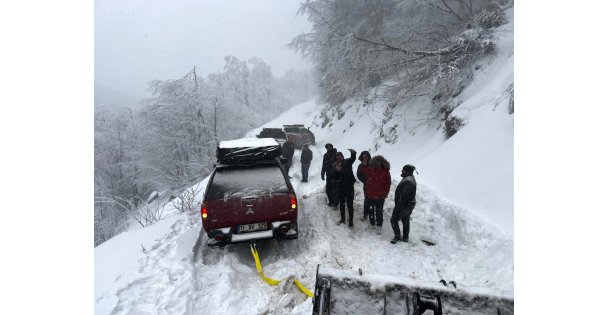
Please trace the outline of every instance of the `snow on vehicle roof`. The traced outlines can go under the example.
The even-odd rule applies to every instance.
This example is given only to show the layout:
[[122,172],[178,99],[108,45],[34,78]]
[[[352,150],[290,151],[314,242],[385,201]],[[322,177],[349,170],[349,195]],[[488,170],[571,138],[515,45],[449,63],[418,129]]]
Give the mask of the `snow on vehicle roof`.
[[225,149],[231,148],[254,147],[258,147],[279,146],[278,142],[272,138],[245,138],[241,139],[222,141],[219,144],[219,148],[227,148]]

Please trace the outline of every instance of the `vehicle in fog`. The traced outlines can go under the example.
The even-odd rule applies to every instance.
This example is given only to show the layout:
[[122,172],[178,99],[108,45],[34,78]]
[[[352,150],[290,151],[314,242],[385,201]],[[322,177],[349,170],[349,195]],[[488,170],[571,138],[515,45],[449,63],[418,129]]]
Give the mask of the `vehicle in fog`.
[[280,145],[287,141],[287,136],[285,132],[284,132],[282,128],[263,128],[261,132],[255,137],[260,138],[272,138],[276,140]]
[[314,134],[308,129],[310,128],[305,128],[303,124],[292,124],[290,125],[283,125],[283,129],[287,135],[287,139],[292,141],[294,144],[296,149],[301,149],[304,143],[306,143],[311,145],[315,145],[316,143]]

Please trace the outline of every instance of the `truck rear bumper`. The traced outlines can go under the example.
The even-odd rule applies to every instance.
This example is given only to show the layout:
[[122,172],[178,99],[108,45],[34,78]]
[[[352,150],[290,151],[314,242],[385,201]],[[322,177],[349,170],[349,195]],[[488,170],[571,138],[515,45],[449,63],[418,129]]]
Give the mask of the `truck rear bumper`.
[[298,235],[297,223],[290,221],[277,221],[272,223],[272,228],[268,230],[251,232],[238,234],[232,234],[232,229],[228,227],[226,228],[216,229],[208,233],[209,239],[206,244],[210,247],[218,247],[222,248],[227,245],[231,244],[267,239],[297,239]]

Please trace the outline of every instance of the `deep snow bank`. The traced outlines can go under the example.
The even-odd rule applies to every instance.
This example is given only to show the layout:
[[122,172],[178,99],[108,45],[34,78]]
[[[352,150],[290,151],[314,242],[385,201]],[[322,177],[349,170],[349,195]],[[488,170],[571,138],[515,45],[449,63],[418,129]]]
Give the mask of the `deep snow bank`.
[[509,100],[508,89],[514,84],[513,47],[513,9],[507,12],[510,23],[501,27],[498,33],[503,35],[501,40],[497,41],[497,55],[485,61],[482,67],[475,72],[474,80],[459,96],[464,102],[452,113],[465,120],[466,126],[427,156],[416,161],[421,171],[420,180],[437,191],[442,197],[466,208],[497,227],[502,231],[513,236],[514,180],[514,114],[508,115]]

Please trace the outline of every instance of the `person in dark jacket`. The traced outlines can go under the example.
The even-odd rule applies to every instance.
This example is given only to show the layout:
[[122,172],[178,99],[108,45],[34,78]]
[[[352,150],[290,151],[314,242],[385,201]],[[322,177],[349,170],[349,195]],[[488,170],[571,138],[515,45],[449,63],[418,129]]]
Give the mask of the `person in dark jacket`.
[[325,147],[327,151],[323,156],[323,161],[321,173],[321,179],[325,181],[325,175],[327,175],[326,188],[326,192],[328,200],[328,205],[331,207],[337,207],[337,202],[334,197],[334,185],[332,185],[333,179],[329,178],[329,174],[328,173],[332,165],[335,160],[335,156],[337,151],[331,143],[326,143]]
[[348,225],[351,229],[354,226],[353,221],[353,216],[354,184],[356,181],[352,169],[352,165],[356,159],[356,151],[352,149],[348,149],[352,155],[346,160],[341,152],[336,153],[336,160],[332,166],[330,173],[332,178],[335,178],[337,185],[337,197],[341,215],[341,219],[338,223],[338,225],[346,223],[345,212],[345,203],[348,208],[349,218]]
[[[403,178],[395,190],[395,206],[390,221],[395,236],[390,243],[394,244],[400,241],[408,242],[410,223],[410,217],[416,204],[416,180],[413,175],[415,167],[409,164],[404,166],[401,172],[401,176]],[[400,220],[403,224],[403,236],[401,236],[398,223]]]
[[308,148],[308,143],[304,143],[301,155],[301,164],[302,178],[302,182],[308,182],[308,173],[311,162],[313,155],[312,151]]
[[326,174],[327,179],[326,186],[328,194],[330,205],[334,210],[338,210],[338,203],[339,205],[338,197],[339,183],[340,179],[335,176],[334,172],[331,171],[336,161],[337,155],[338,152],[336,148],[332,148],[330,152],[330,156],[332,157],[330,167],[329,165],[329,170]]
[[285,165],[286,172],[290,178],[289,171],[289,170],[291,166],[294,153],[295,149],[294,143],[290,140],[288,140],[283,144],[282,149],[282,156],[287,159],[287,161]]
[[372,226],[376,225],[377,234],[382,234],[383,216],[383,208],[384,202],[389,192],[391,183],[390,168],[390,164],[382,155],[376,155],[370,162],[370,166],[366,171],[367,179],[365,187],[365,194],[368,198],[370,207],[369,216],[370,223]]
[[367,174],[366,174],[369,168],[369,163],[371,159],[371,154],[367,151],[362,151],[360,154],[358,160],[361,162],[358,166],[356,174],[358,179],[363,183],[364,198],[363,211],[363,216],[360,221],[366,221],[368,217],[369,213],[370,206],[368,197],[365,193]]

